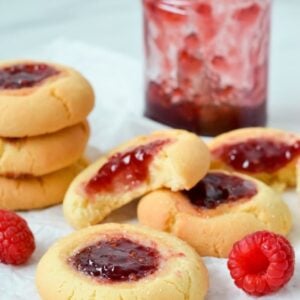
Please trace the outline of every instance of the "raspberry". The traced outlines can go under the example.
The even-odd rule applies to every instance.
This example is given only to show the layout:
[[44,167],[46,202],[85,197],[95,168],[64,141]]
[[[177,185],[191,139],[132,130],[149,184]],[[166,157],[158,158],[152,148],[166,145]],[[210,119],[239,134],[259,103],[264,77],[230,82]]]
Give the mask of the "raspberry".
[[35,244],[34,237],[26,221],[15,213],[10,211],[0,210],[0,262],[7,264],[18,265],[26,262],[29,258],[33,252],[35,248]]
[[260,231],[249,235],[243,239],[235,243],[229,255],[228,266],[232,278],[233,278],[236,285],[250,295],[259,296],[265,295],[276,291],[283,287],[288,282],[292,276],[294,271],[295,256],[293,248],[287,239],[280,235],[265,231]]

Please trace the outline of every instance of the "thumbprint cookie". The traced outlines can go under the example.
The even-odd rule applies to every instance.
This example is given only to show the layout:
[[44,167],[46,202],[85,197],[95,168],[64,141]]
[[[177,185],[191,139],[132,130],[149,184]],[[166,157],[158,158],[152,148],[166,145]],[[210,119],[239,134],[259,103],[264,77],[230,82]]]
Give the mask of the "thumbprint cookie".
[[102,157],[78,175],[72,183],[65,197],[63,205],[64,215],[72,226],[79,228],[98,223],[114,210],[147,193],[156,189],[166,187],[174,191],[192,188],[207,172],[210,160],[208,148],[200,138],[194,134],[183,130],[165,130],[138,137],[114,149],[107,155]]
[[35,177],[29,175],[25,175],[18,177],[4,177],[0,176],[0,209],[17,210],[27,210],[43,208],[60,203],[62,202],[65,193],[74,177],[87,165],[85,161],[81,160],[70,166],[52,173],[43,176]]
[[188,191],[175,192],[165,189],[155,191],[143,197],[140,201],[138,207],[138,216],[139,222],[150,227],[172,233],[184,240],[194,247],[201,256],[227,257],[234,243],[250,233],[261,230],[267,230],[286,235],[291,227],[291,215],[287,206],[276,192],[262,182],[245,175],[216,170],[210,172],[194,187]]
[[213,139],[209,146],[211,152],[212,160],[211,169],[225,169],[243,173],[257,178],[272,186],[282,189],[289,186],[294,187],[296,183],[296,162],[300,155],[300,136],[280,130],[267,128],[247,128],[232,131],[221,135]]
[[41,299],[46,300],[84,299],[103,300],[115,300],[119,299],[128,300],[136,299],[151,300],[180,300],[184,299],[195,300],[204,299],[208,288],[208,273],[201,259],[193,249],[184,242],[175,237],[168,234],[144,227],[107,223],[109,224],[91,226],[80,230],[60,240],[47,251],[38,264],[36,276],[36,282]]
[[75,163],[82,157],[89,137],[89,127],[87,122],[85,122],[66,128],[54,133],[34,137],[18,138],[0,138],[0,176],[15,178],[29,176],[42,176],[59,170]]
[[84,121],[94,105],[94,94],[92,88],[86,79],[79,73],[73,69],[68,67],[48,62],[26,61],[2,61],[0,64],[0,137],[20,137],[40,135],[57,131]]

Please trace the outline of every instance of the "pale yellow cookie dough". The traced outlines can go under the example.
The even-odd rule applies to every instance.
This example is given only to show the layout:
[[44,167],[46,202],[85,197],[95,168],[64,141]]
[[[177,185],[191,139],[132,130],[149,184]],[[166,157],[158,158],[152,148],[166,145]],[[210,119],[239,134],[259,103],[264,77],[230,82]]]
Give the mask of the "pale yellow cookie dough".
[[86,166],[85,162],[81,161],[73,165],[63,169],[47,175],[39,177],[30,177],[26,178],[12,179],[0,176],[0,209],[17,210],[28,210],[47,207],[62,202],[65,193],[70,183],[79,172]]
[[[42,300],[64,300],[68,299],[77,300],[86,300],[90,299],[97,300],[181,300],[185,299],[192,300],[201,300],[205,297],[208,287],[208,273],[201,259],[192,248],[182,241],[173,236],[144,227],[140,227],[131,225],[110,224],[92,226],[76,232],[60,240],[48,250],[39,263],[37,268],[36,277],[36,284]],[[161,257],[158,270],[151,274],[136,281],[112,282],[97,280],[76,270],[67,260],[78,251],[103,239],[118,235],[130,239],[147,247],[155,247],[159,252]]]
[[[291,145],[300,140],[300,136],[292,133],[281,130],[269,128],[264,128],[255,127],[251,128],[247,128],[234,130],[220,135],[214,138],[208,145],[211,152],[212,163],[211,164],[211,169],[222,169],[241,172],[241,170],[235,170],[229,165],[224,162],[215,152],[218,148],[228,145],[238,143],[246,143],[248,139],[257,138],[267,138],[272,140],[275,142],[284,142]],[[272,186],[278,190],[282,190],[288,187],[294,187],[296,183],[296,170],[295,166],[296,162],[299,158],[299,156],[278,170],[274,172],[261,172],[257,173],[251,172],[242,172],[248,175],[252,176]]]
[[[45,80],[31,88],[11,89],[0,89],[0,137],[21,137],[41,135],[57,131],[84,121],[92,109],[94,104],[94,95],[92,87],[89,83],[80,73],[69,67],[47,62],[36,62],[39,63],[45,63],[57,69],[60,73]],[[0,68],[23,63],[34,63],[31,61],[1,61]]]
[[300,195],[300,158],[297,162],[296,167],[296,174],[297,178],[296,183],[296,187],[299,197]]
[[[116,148],[106,156],[101,158],[86,169],[73,181],[65,197],[63,205],[64,214],[68,222],[76,228],[80,228],[98,223],[114,210],[151,191],[160,188],[167,187],[175,191],[191,188],[205,175],[209,167],[210,159],[208,149],[201,139],[195,134],[182,130],[163,130],[147,135],[138,137]],[[109,159],[113,155],[117,153],[122,153],[141,145],[147,144],[154,141],[168,139],[169,140],[154,157],[149,166],[149,175],[147,180],[134,188],[126,189],[122,189],[122,183],[119,184],[120,192],[103,192],[90,196],[84,189],[85,184],[96,175],[98,171]]]
[[254,183],[257,188],[257,194],[250,199],[243,199],[233,202],[223,203],[212,209],[198,207],[193,205],[185,195],[179,192],[173,192],[165,189],[152,192],[142,198],[139,203],[138,208],[138,218],[140,223],[156,229],[172,233],[177,236],[186,241],[196,249],[201,256],[227,257],[234,243],[250,233],[261,230],[269,230],[280,234],[287,235],[291,228],[292,220],[290,212],[286,204],[284,203],[279,194],[262,182],[248,176],[237,173],[228,173],[224,171],[214,170],[218,173],[230,174],[237,176]]
[[48,174],[66,167],[78,161],[83,154],[89,137],[89,127],[87,121],[73,126],[66,128],[54,133],[33,137],[13,139],[0,138],[0,176],[4,176],[12,178],[16,178],[25,175],[40,176]]

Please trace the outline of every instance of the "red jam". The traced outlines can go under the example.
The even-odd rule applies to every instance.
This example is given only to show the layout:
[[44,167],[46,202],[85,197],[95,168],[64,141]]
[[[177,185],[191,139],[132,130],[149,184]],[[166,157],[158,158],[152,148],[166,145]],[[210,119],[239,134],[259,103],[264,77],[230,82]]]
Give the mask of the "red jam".
[[70,264],[81,272],[87,275],[101,279],[108,280],[113,282],[136,281],[153,273],[158,269],[160,255],[158,251],[151,247],[147,247],[126,238],[121,237],[108,240],[101,241],[93,245],[83,249],[69,259]]
[[107,163],[102,166],[97,173],[85,186],[85,191],[90,194],[105,192],[116,192],[129,190],[139,185],[147,180],[149,165],[154,157],[169,140],[157,140],[150,143],[139,146],[123,153],[116,153],[109,159]]
[[59,71],[48,65],[44,64],[35,64],[29,63],[27,64],[19,64],[2,68],[0,70],[0,89],[11,89],[16,90],[14,89],[28,88],[33,87],[41,82],[46,79],[59,73]]
[[250,139],[245,142],[227,145],[214,151],[214,155],[220,158],[234,169],[240,171],[252,173],[265,172],[275,172],[286,165],[293,160],[296,156],[300,155],[300,140],[293,144],[289,144],[282,142],[274,141],[270,139],[264,139]]
[[257,192],[256,186],[252,182],[248,181],[236,176],[228,175],[221,173],[211,173],[206,175],[195,187],[188,191],[183,193],[188,197],[192,204],[198,207],[203,207],[208,209],[212,209],[223,203],[233,202],[242,199],[249,199],[254,196]]
[[[145,115],[149,118],[176,128],[180,128],[192,131],[199,134],[211,136],[215,136],[223,132],[229,131],[238,128],[245,127],[260,126],[266,124],[266,100],[257,105],[247,106],[241,106],[231,105],[227,103],[221,103],[217,105],[213,103],[211,104],[203,105],[202,102],[192,101],[184,98],[184,92],[179,89],[173,90],[168,94],[164,92],[164,88],[154,82],[150,82],[146,92],[146,106]],[[231,87],[218,92],[225,96],[231,92]]]

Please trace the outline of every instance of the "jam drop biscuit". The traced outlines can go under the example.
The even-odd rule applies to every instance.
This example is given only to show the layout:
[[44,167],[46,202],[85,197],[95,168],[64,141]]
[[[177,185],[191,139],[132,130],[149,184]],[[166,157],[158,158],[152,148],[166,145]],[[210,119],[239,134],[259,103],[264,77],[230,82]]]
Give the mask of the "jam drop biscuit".
[[22,138],[15,138],[11,139],[7,138],[0,138],[0,147],[1,151],[0,156],[0,176],[13,177],[36,176],[40,176],[48,174],[66,167],[78,161],[82,156],[89,137],[89,129],[87,121],[73,126],[66,128],[54,133],[34,137]]
[[223,171],[211,171],[191,190],[184,192],[172,192],[166,189],[152,192],[142,198],[138,206],[138,218],[141,224],[172,233],[186,241],[196,249],[201,256],[227,257],[234,243],[250,233],[261,230],[267,230],[286,235],[291,227],[291,215],[287,206],[275,191],[261,182],[250,177],[236,173],[230,173]]
[[109,224],[92,226],[69,235],[52,246],[42,258],[37,267],[36,280],[38,290],[42,300],[90,299],[97,300],[114,300],[118,299],[129,300],[137,299],[150,300],[180,300],[184,299],[195,300],[203,300],[208,290],[208,273],[200,258],[192,248],[182,241],[170,235],[147,228],[129,225],[113,224]]
[[65,193],[69,185],[76,175],[86,166],[85,162],[81,161],[73,165],[45,176],[37,177],[26,176],[21,178],[14,178],[0,177],[0,209],[17,210],[27,210],[47,207],[62,202]]
[[206,146],[197,135],[181,130],[165,130],[148,135],[138,137],[118,147],[106,156],[103,157],[83,171],[72,183],[65,197],[63,206],[65,217],[74,227],[79,228],[98,223],[105,217],[114,210],[145,194],[150,191],[163,187],[167,187],[174,191],[191,188],[205,175],[209,167],[209,152]]
[[296,167],[296,174],[297,178],[296,183],[296,188],[299,195],[300,195],[300,158],[297,162]]
[[87,116],[92,109],[94,104],[94,96],[92,88],[85,78],[76,71],[68,67],[51,63],[27,61],[0,62],[0,137],[20,137],[40,135],[57,131],[66,127],[74,125],[85,120]]
[[279,130],[266,128],[246,128],[232,131],[221,135],[212,140],[209,146],[212,157],[211,169],[225,169],[244,173],[257,178],[281,190],[288,186],[294,187],[296,183],[296,176],[295,165],[297,160],[300,156],[300,138],[298,135]]

